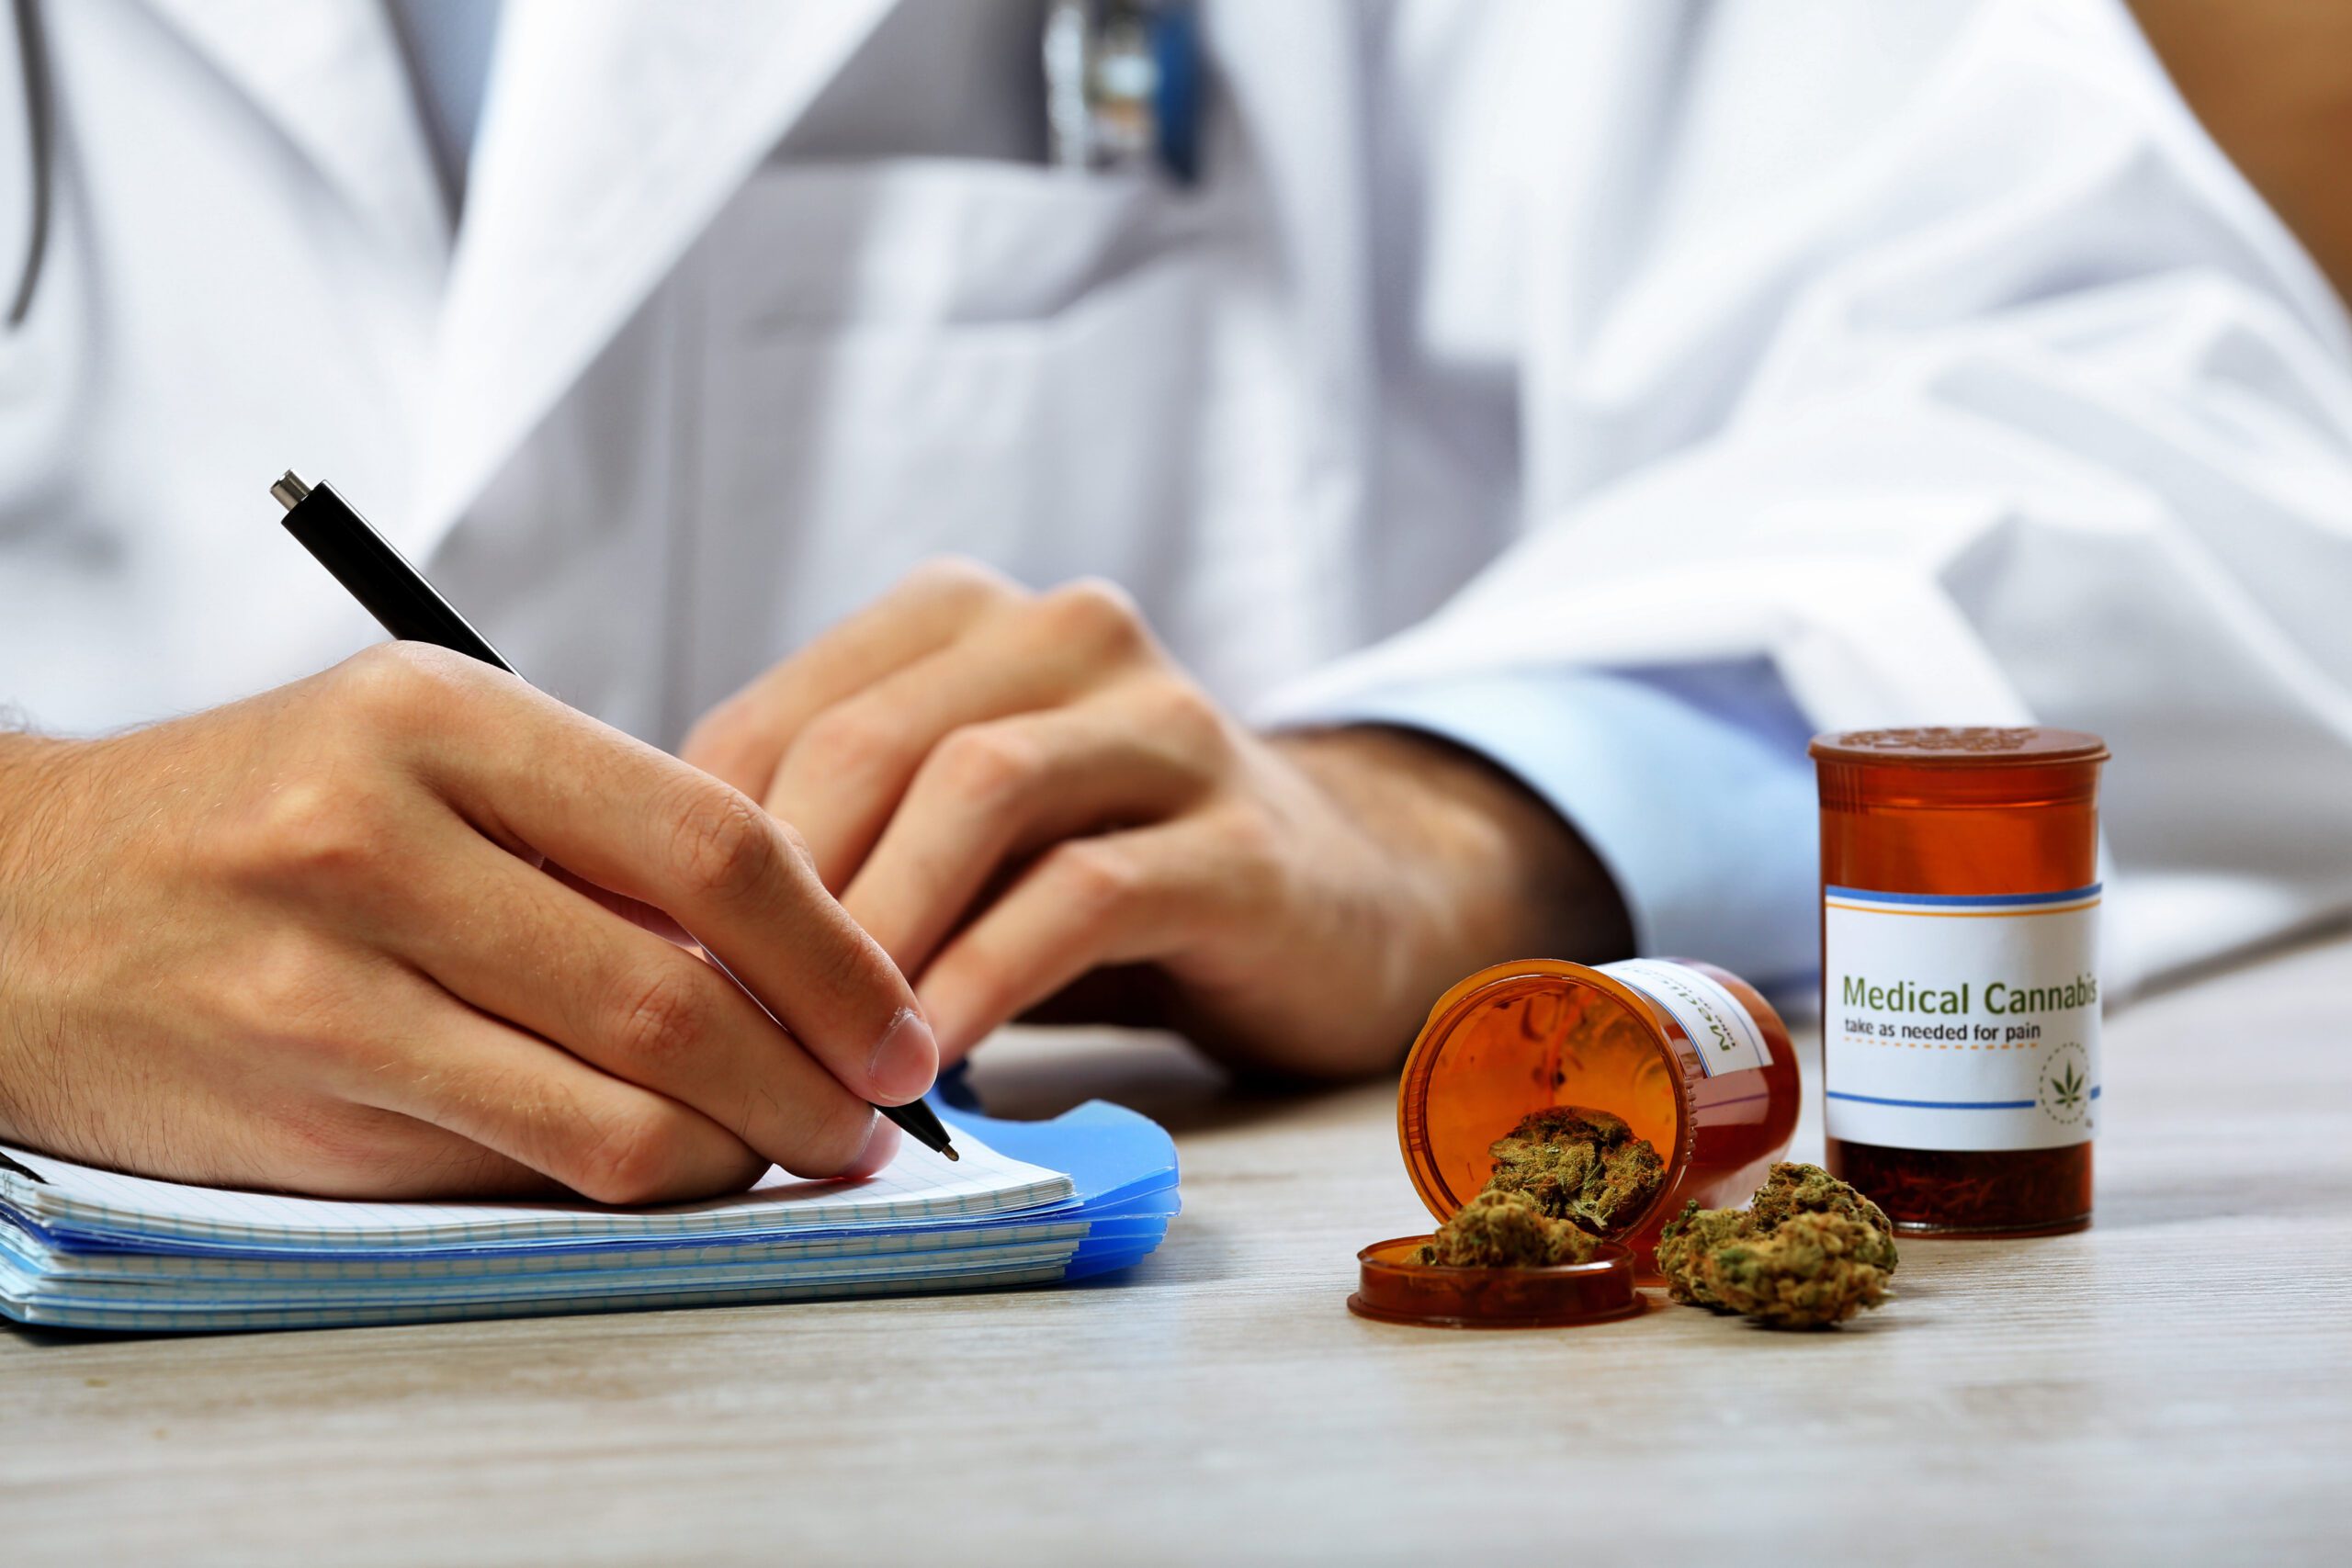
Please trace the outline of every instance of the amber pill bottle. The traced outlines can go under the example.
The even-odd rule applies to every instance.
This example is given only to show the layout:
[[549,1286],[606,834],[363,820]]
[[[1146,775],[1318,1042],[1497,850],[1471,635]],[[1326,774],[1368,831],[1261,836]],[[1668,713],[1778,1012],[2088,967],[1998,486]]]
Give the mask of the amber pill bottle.
[[1876,1201],[1903,1233],[1953,1235],[2047,1235],[2086,1227],[2092,1215],[2092,1141],[2098,1106],[2097,789],[2108,750],[2097,736],[2055,728],[1886,728],[1822,736],[1811,746],[1819,774],[1822,869],[1824,1100],[1827,1168]]
[[1726,970],[1688,960],[1641,959],[1595,967],[1558,961],[1525,960],[1493,966],[1466,977],[1438,1000],[1407,1059],[1399,1085],[1399,1139],[1415,1190],[1431,1213],[1443,1222],[1482,1190],[1494,1169],[1490,1145],[1530,1113],[1557,1104],[1612,1111],[1660,1153],[1668,1172],[1657,1196],[1617,1235],[1646,1272],[1661,1226],[1693,1199],[1709,1207],[1741,1204],[1790,1144],[1803,1100],[1798,1064],[1783,1022],[1761,995]]

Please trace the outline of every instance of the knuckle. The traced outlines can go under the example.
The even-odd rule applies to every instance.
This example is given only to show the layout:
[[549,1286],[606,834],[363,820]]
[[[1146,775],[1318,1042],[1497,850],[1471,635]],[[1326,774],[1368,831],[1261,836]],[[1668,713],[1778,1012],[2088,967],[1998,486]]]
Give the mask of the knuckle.
[[239,836],[234,858],[266,884],[300,886],[327,886],[345,893],[379,881],[379,873],[392,856],[397,831],[397,807],[390,789],[356,771],[344,777],[328,769],[305,769],[277,782],[259,804],[248,833]]
[[1023,591],[1005,574],[974,558],[945,554],[925,559],[911,570],[902,581],[902,586],[912,594],[927,602],[956,607],[983,608],[1018,596]]
[[1144,617],[1133,596],[1120,586],[1103,578],[1080,579],[1055,589],[1038,601],[1037,613],[1050,635],[1104,651],[1128,650],[1143,646],[1148,638]]
[[1125,906],[1139,890],[1142,874],[1132,855],[1104,840],[1099,839],[1067,841],[1048,852],[1046,869],[1060,896],[1071,901],[1074,907],[1098,919]]
[[813,876],[815,865],[814,851],[801,830],[792,823],[771,816],[769,819],[773,837],[780,856],[806,869]]
[[674,1118],[655,1112],[631,1113],[616,1117],[595,1130],[592,1136],[572,1153],[560,1179],[583,1195],[598,1202],[625,1206],[656,1202],[676,1190],[686,1163],[685,1140]]
[[776,826],[764,811],[738,791],[720,785],[697,790],[676,812],[673,842],[673,863],[691,892],[728,904],[749,901],[768,888],[783,868],[782,845]]
[[724,773],[752,749],[763,710],[757,702],[741,693],[725,699],[693,724],[681,746],[679,756],[709,772]]
[[259,849],[266,863],[294,865],[331,861],[347,851],[360,807],[351,792],[336,787],[336,782],[323,772],[301,772],[277,783],[261,803],[254,821]]
[[831,931],[804,945],[799,957],[813,994],[852,998],[887,1012],[894,1012],[906,995],[906,983],[899,970],[872,935],[844,916]]
[[1151,683],[1139,697],[1139,716],[1148,731],[1178,755],[1189,759],[1221,753],[1230,739],[1226,716],[1207,694],[1189,680],[1172,677]]
[[1037,780],[1046,766],[1043,752],[1035,739],[1012,725],[989,724],[969,727],[951,732],[936,748],[930,766],[940,784],[958,796],[985,805],[1001,803],[1021,795]]
[[349,658],[337,670],[340,705],[379,726],[400,727],[437,721],[478,682],[488,667],[454,651],[415,642],[395,641],[372,646]]
[[808,723],[793,748],[787,765],[824,778],[870,778],[887,772],[906,745],[896,725],[872,705],[854,703],[829,708]]
[[833,1177],[850,1168],[863,1153],[870,1137],[876,1112],[843,1095],[833,1097],[841,1102],[821,1116],[805,1137],[804,1145],[787,1168],[797,1175],[811,1178]]
[[707,1036],[711,1016],[702,990],[684,971],[668,964],[633,983],[618,1013],[614,1045],[620,1054],[624,1074],[666,1079],[696,1052]]

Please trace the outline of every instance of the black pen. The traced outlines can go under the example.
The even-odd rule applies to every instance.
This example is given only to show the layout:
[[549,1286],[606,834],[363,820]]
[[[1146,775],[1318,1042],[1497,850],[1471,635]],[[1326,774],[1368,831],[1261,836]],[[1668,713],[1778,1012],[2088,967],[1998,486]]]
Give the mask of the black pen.
[[[396,639],[429,644],[454,650],[512,673],[519,673],[440,594],[413,566],[324,482],[313,487],[289,470],[269,491],[284,508],[283,525]],[[876,1109],[926,1147],[952,1160],[959,1158],[942,1122],[924,1100]],[[782,1028],[782,1021],[705,945],[709,961]]]

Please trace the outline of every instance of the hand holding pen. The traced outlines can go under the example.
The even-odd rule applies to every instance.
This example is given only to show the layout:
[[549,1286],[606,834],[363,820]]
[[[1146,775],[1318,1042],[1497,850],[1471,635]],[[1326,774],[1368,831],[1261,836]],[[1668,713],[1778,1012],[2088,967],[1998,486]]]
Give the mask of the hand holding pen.
[[[648,846],[667,851],[673,861],[667,877],[628,862],[622,844],[647,837],[643,826],[605,844],[532,845],[576,875],[721,939],[718,946],[696,938],[723,985],[672,963],[647,976],[622,1027],[621,1075],[672,1079],[645,1086],[670,1093],[721,1070],[703,1025],[727,1020],[757,1036],[746,1007],[789,1036],[767,1039],[721,1092],[739,1113],[729,1124],[747,1134],[759,1116],[745,1099],[766,1102],[767,1120],[805,1121],[812,1108],[798,1105],[801,1050],[813,1050],[842,1084],[874,1096],[883,1115],[936,1152],[956,1157],[944,1127],[917,1096],[928,1089],[937,1066],[936,1046],[909,989],[879,949],[842,915],[786,830],[730,789],[698,775],[678,807],[686,815]],[[291,534],[397,638],[451,650],[511,675],[513,667],[329,486],[311,488],[290,472],[271,487]],[[838,1004],[874,1012],[876,991],[893,1008],[865,1041],[843,1040],[829,1013]],[[585,772],[553,787],[588,795],[595,774]],[[759,931],[752,914],[775,916],[783,931]],[[733,951],[752,978],[748,983],[718,955]],[[791,1158],[771,1152],[777,1163],[797,1170]]]
[[[20,1029],[0,1031],[0,1082],[40,1089],[0,1097],[0,1136],[66,1157],[199,1184],[394,1200],[572,1192],[619,1204],[684,1201],[741,1189],[775,1164],[804,1178],[865,1175],[888,1163],[899,1134],[867,1102],[888,1101],[920,1132],[940,1129],[920,1104],[939,1060],[930,1028],[898,967],[826,890],[787,829],[711,775],[593,720],[478,659],[404,641],[369,649],[322,673],[226,706],[100,739],[0,737],[0,964]],[[343,527],[322,490],[295,515],[341,574],[366,562],[356,526]],[[629,901],[666,911],[734,962],[748,987],[628,916]]]
[[[775,1163],[808,1178],[865,1174],[889,1160],[899,1136],[865,1101],[912,1099],[930,1084],[936,1053],[899,970],[823,889],[774,820],[698,770],[587,718],[503,672],[444,650],[399,642],[246,700],[95,741],[26,737],[0,750],[0,962],[21,1029],[0,1031],[0,1081],[40,1089],[0,1097],[0,1136],[60,1156],[200,1184],[390,1200],[573,1192],[616,1204],[684,1201],[744,1188]],[[775,1005],[785,1028],[711,965],[533,865],[537,853],[597,886],[678,914]]]

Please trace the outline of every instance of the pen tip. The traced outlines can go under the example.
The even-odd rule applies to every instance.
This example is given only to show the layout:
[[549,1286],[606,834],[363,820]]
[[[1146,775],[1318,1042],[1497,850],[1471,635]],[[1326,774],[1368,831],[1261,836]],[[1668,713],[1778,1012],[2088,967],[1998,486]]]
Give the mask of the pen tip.
[[960,1162],[960,1156],[953,1145],[943,1145],[941,1152],[950,1162]]

